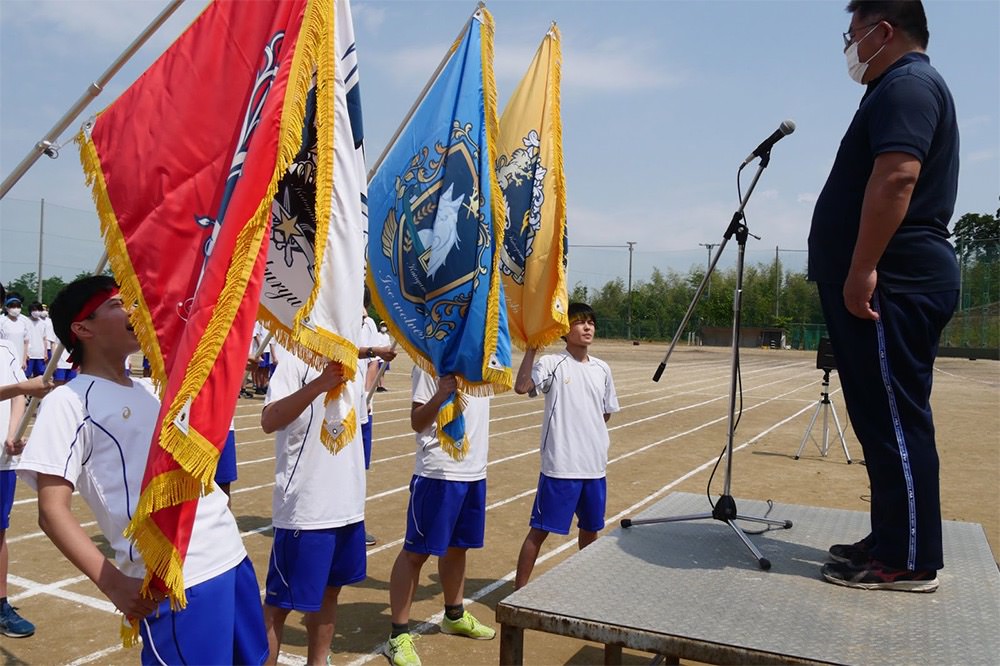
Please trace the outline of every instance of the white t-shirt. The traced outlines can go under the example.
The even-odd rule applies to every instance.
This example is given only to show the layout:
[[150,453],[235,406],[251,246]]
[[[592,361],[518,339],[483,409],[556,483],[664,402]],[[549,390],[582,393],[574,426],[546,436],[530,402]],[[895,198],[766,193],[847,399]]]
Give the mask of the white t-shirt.
[[[27,381],[25,375],[14,349],[14,345],[8,340],[0,339],[0,387]],[[0,404],[0,448],[5,440],[10,426],[11,400],[2,400]],[[0,452],[0,470],[5,471],[17,468],[19,456],[9,456],[4,452]]]
[[[426,429],[416,434],[416,457],[414,474],[422,477],[456,481],[474,481],[486,478],[489,442],[489,424],[490,400],[486,397],[476,397],[466,394],[467,405],[464,411],[466,440],[470,449],[463,460],[457,461],[441,448],[437,435],[435,421]],[[437,379],[415,366],[412,372],[412,402],[426,404],[433,398],[437,388]]]
[[[359,427],[353,440],[335,455],[320,440],[324,414],[324,395],[320,395],[293,421],[275,433],[275,485],[273,495],[272,521],[275,527],[287,529],[327,529],[363,521],[366,492],[363,446]],[[319,372],[291,354],[284,353],[269,383],[267,405],[295,392],[319,376]]]
[[59,344],[58,338],[54,331],[54,327],[52,321],[49,317],[44,317],[42,320],[45,326],[45,338],[49,341],[52,346]]
[[[367,358],[359,358],[357,363],[356,380],[357,384],[356,399],[356,408],[361,424],[368,423],[370,410],[367,401],[367,392],[365,384],[368,368],[373,359]],[[357,347],[372,347],[379,346],[379,335],[373,319],[364,315]]]
[[15,319],[13,319],[6,314],[0,314],[0,339],[5,339],[13,343],[13,348],[17,356],[19,363],[23,366],[25,360],[24,353],[24,345],[29,341],[29,319],[22,314]]
[[46,337],[47,329],[46,320],[38,319],[28,319],[28,359],[46,359]]
[[604,416],[620,410],[609,365],[591,355],[587,362],[578,362],[567,351],[556,354],[545,355],[538,359],[532,369],[532,378],[539,392],[545,395],[545,406],[541,437],[541,472],[549,477],[578,479],[601,478],[605,476],[610,442]]
[[[73,484],[90,508],[115,553],[115,560],[120,570],[130,578],[143,578],[145,566],[138,551],[123,535],[138,502],[147,459],[160,405],[149,380],[132,379],[130,387],[82,373],[66,384],[54,389],[44,400],[18,469],[18,476],[37,491],[37,473],[61,477]],[[227,506],[227,497],[216,485],[213,491],[199,500],[183,570],[185,588],[189,588],[227,571],[241,562],[247,555],[234,517]]]

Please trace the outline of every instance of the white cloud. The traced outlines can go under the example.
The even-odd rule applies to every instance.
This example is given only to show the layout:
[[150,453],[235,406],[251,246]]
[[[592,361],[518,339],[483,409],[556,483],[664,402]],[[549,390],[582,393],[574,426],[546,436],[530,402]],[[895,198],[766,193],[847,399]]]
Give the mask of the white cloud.
[[970,117],[958,119],[958,124],[961,133],[973,131],[981,127],[992,127],[995,123],[993,117],[986,115],[979,115]]
[[583,48],[572,45],[563,47],[563,84],[567,90],[576,89],[588,92],[634,91],[641,90],[676,88],[686,81],[688,74],[683,68],[672,69],[670,63],[665,63],[652,45],[618,39],[607,39]]
[[364,29],[373,33],[377,32],[384,22],[386,17],[386,8],[376,7],[370,4],[357,3],[352,5],[352,16],[356,30]]
[[994,151],[987,149],[968,153],[964,158],[965,163],[975,163],[991,161],[995,159],[995,155]]
[[818,194],[810,192],[798,194],[796,201],[799,203],[812,205],[816,202],[818,198]]

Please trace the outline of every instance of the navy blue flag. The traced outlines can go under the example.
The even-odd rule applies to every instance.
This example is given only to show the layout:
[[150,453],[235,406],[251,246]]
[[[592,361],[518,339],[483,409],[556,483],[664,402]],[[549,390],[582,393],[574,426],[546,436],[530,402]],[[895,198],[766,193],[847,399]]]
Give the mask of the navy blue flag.
[[[498,259],[505,226],[505,205],[494,171],[498,130],[495,81],[493,75],[493,19],[482,7],[472,18],[464,35],[456,41],[445,64],[368,186],[369,203],[368,282],[374,305],[417,365],[439,377],[455,374],[460,392],[486,396],[512,388],[511,349]],[[441,408],[436,423],[442,447],[458,460],[467,455],[461,395],[452,396]]]

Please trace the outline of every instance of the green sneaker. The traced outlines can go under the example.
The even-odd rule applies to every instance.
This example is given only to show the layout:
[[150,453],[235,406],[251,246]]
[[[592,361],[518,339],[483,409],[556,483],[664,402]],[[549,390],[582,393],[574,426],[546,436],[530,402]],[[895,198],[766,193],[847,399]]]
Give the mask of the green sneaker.
[[389,638],[383,646],[382,652],[394,666],[421,666],[421,662],[415,650],[414,641],[420,636],[415,636],[409,633],[404,633],[395,638]]
[[451,620],[446,616],[442,619],[441,626],[442,633],[446,634],[459,635],[479,640],[490,640],[494,638],[496,633],[495,629],[487,626],[478,621],[473,615],[466,610],[461,618],[457,620]]

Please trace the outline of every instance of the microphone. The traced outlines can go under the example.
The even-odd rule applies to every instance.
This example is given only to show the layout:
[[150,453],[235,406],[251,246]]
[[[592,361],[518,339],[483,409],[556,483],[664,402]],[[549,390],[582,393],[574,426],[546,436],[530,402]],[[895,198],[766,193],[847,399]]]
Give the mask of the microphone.
[[740,168],[744,167],[754,159],[768,153],[774,144],[787,135],[792,133],[795,129],[795,123],[791,120],[786,120],[781,123],[778,129],[774,132],[755,149],[742,163]]

